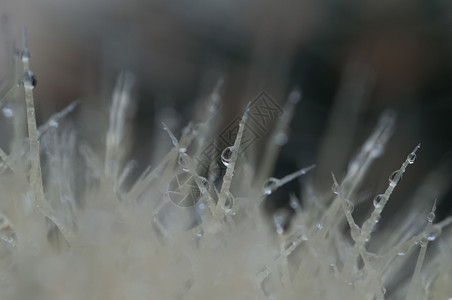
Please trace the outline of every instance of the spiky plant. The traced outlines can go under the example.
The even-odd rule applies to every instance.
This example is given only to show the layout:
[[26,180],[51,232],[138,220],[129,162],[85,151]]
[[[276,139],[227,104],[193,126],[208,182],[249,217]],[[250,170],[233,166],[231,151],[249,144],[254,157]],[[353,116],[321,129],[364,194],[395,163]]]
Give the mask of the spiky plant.
[[[135,164],[128,162],[128,146],[124,142],[128,129],[126,118],[132,101],[130,92],[134,77],[129,73],[120,74],[113,93],[108,130],[100,139],[105,140],[105,151],[100,154],[78,138],[76,128],[62,126],[63,120],[75,108],[76,102],[37,128],[32,91],[36,83],[29,66],[29,53],[25,43],[22,53],[23,73],[20,84],[3,97],[1,104],[14,132],[9,154],[1,150],[0,255],[0,299],[9,299],[386,299],[448,299],[452,297],[451,279],[450,237],[446,236],[425,265],[424,261],[429,243],[437,239],[443,228],[452,222],[451,217],[435,224],[435,203],[426,217],[425,227],[417,232],[405,229],[413,219],[397,220],[399,226],[392,232],[374,232],[383,210],[404,173],[415,161],[420,145],[414,147],[395,172],[389,178],[387,189],[374,197],[372,211],[361,225],[355,221],[353,211],[363,179],[374,160],[381,155],[393,129],[394,115],[385,113],[370,136],[350,163],[343,181],[334,176],[323,180],[332,183],[332,192],[310,190],[299,199],[291,195],[290,204],[293,214],[281,208],[272,214],[273,227],[261,211],[261,202],[283,185],[310,171],[315,166],[309,166],[282,178],[269,177],[300,95],[296,90],[290,94],[287,103],[268,140],[259,169],[249,162],[242,146],[249,114],[249,105],[240,120],[234,143],[223,150],[221,160],[225,167],[225,173],[199,169],[203,148],[211,136],[220,97],[219,86],[214,90],[207,104],[203,122],[189,124],[178,138],[164,125],[173,147],[158,165],[150,167],[130,185],[125,183]],[[411,252],[420,251],[410,280],[399,280],[412,262]],[[374,234],[380,235],[379,244],[370,252],[367,246]],[[399,282],[396,289],[385,295],[385,286],[394,281]],[[27,138],[20,134],[25,123],[28,130]],[[21,113],[21,105],[25,102],[26,114]]]

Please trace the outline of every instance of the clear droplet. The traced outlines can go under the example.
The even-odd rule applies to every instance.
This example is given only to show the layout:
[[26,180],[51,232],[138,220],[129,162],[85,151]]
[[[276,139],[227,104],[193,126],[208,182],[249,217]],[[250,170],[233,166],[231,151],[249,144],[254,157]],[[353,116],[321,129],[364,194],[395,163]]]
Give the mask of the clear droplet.
[[285,229],[287,226],[289,222],[290,215],[288,211],[285,209],[280,209],[274,213],[273,218],[274,223],[276,227],[276,230],[279,235],[283,234]]
[[185,162],[185,160],[183,156],[183,154],[181,154],[179,155],[178,164],[181,166],[182,170],[182,171],[187,172],[189,171],[188,167]]
[[234,204],[234,196],[233,198],[232,194],[228,193],[224,204],[224,208],[225,212],[231,212],[233,208]]
[[432,223],[434,221],[435,217],[435,213],[431,212],[429,214],[428,212],[427,219],[429,223]]
[[290,197],[289,204],[292,209],[297,210],[301,207],[300,206],[299,203],[295,197]]
[[263,188],[263,190],[264,194],[269,195],[275,190],[277,189],[279,182],[279,180],[275,178],[271,177],[264,183]]
[[397,175],[399,171],[400,170],[397,170],[393,172],[389,177],[389,182],[391,185],[395,185],[399,183],[402,177],[401,175],[396,181],[396,179]]
[[22,80],[22,82],[25,88],[29,88],[32,89],[36,86],[37,82],[36,78],[35,77],[31,71],[28,71],[24,73]]
[[355,241],[357,241],[358,240],[361,233],[361,230],[360,229],[357,225],[352,227],[350,232],[351,234],[352,239]]
[[407,159],[410,164],[413,164],[416,158],[416,154],[414,153],[410,153],[409,155],[408,153]]
[[378,144],[374,146],[370,152],[371,156],[375,157],[379,157],[383,154],[384,150],[384,146],[382,144]]
[[428,243],[428,240],[426,239],[421,239],[419,242],[420,246],[422,247],[426,247]]
[[278,146],[282,146],[286,144],[288,140],[288,135],[282,132],[278,132],[274,137],[274,141]]
[[345,207],[345,211],[348,213],[352,213],[354,209],[354,206],[350,200],[345,200],[344,203]]
[[427,233],[426,237],[428,241],[434,241],[441,233],[441,228],[437,227],[432,227]]
[[205,177],[199,176],[199,178],[201,182],[201,183],[207,192],[208,191],[210,190],[210,184],[209,182]]
[[337,183],[333,183],[333,184],[331,188],[333,193],[335,194],[339,194],[340,192],[340,185]]
[[57,121],[53,120],[49,120],[49,126],[54,128],[58,128],[59,124]]
[[233,146],[229,146],[222,151],[221,156],[222,163],[227,167],[229,167],[231,162],[232,157],[234,149]]
[[200,203],[198,206],[198,207],[200,210],[204,210],[206,207],[207,206],[203,203]]
[[400,256],[403,256],[407,254],[410,248],[409,245],[405,245],[404,247],[400,248],[397,254]]
[[14,117],[13,116],[14,114],[12,109],[9,107],[4,107],[2,110],[3,115],[8,118]]
[[27,48],[25,48],[21,53],[21,59],[23,63],[27,63],[28,62],[30,58],[30,54]]
[[373,200],[373,204],[375,208],[379,207],[381,204],[384,198],[384,195],[382,194],[380,194],[376,196],[375,197]]
[[382,287],[381,290],[382,295],[384,296],[386,294],[386,290],[387,291],[385,287]]

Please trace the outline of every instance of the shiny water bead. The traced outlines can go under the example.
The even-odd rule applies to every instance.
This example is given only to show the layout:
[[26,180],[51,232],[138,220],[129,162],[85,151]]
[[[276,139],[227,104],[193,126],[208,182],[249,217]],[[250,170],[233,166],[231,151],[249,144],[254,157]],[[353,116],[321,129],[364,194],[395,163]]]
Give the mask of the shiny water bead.
[[221,156],[221,160],[223,164],[227,167],[229,167],[231,162],[234,149],[233,146],[229,146],[222,151]]
[[271,177],[264,183],[263,188],[263,190],[264,194],[269,195],[278,187],[279,181],[278,179]]
[[375,208],[381,205],[383,198],[384,200],[384,195],[382,194],[380,194],[376,196],[375,197],[373,200],[373,204]]
[[340,185],[337,183],[333,183],[332,187],[331,188],[333,193],[338,195],[340,192]]
[[354,209],[354,206],[350,200],[346,200],[344,201],[345,207],[345,209],[347,213],[352,213]]
[[181,167],[182,169],[182,171],[187,172],[189,171],[188,167],[185,161],[184,154],[181,153],[179,156],[178,163]]
[[408,153],[407,159],[410,164],[413,164],[416,158],[416,154],[414,153],[410,153],[409,155]]
[[389,182],[391,185],[395,185],[399,183],[402,177],[402,174],[397,180],[396,178],[399,171],[400,170],[397,170],[393,172],[389,177]]
[[429,212],[427,216],[427,220],[430,224],[431,223],[434,221],[435,217],[435,213],[431,212],[430,213]]
[[396,253],[400,256],[403,256],[407,254],[408,253],[410,249],[410,245],[406,243],[407,244],[403,244],[398,250],[398,253]]
[[280,235],[283,234],[283,233],[289,222],[290,217],[290,213],[285,209],[280,209],[274,213],[273,217],[273,221],[275,225],[277,233]]
[[14,114],[13,110],[9,107],[6,106],[2,108],[2,112],[5,117],[10,118],[14,116]]
[[441,233],[441,228],[437,227],[432,227],[427,231],[426,238],[429,241],[434,241]]
[[224,208],[226,212],[230,212],[233,208],[234,204],[234,196],[233,198],[232,194],[228,193],[224,204]]
[[36,78],[35,77],[31,71],[28,71],[24,73],[22,80],[22,82],[25,88],[29,88],[32,89],[36,86],[37,82]]

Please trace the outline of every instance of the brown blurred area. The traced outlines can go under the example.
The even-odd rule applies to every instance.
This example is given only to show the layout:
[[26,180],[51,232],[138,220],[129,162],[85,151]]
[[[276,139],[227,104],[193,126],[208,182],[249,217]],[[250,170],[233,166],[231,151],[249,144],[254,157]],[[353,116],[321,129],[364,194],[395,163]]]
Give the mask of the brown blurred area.
[[[26,26],[32,58],[31,66],[38,80],[36,95],[40,122],[75,99],[82,98],[87,102],[108,103],[116,76],[122,70],[131,70],[137,77],[136,94],[138,103],[137,124],[139,135],[148,136],[152,122],[165,107],[175,110],[181,119],[179,127],[184,125],[194,115],[194,101],[210,92],[218,78],[224,77],[226,81],[224,92],[224,123],[241,112],[244,105],[262,90],[268,91],[277,102],[283,103],[289,90],[294,86],[302,87],[303,97],[292,125],[292,139],[284,148],[276,174],[280,175],[304,165],[318,162],[318,177],[329,176],[331,170],[343,172],[352,153],[370,132],[378,117],[385,108],[392,108],[398,115],[398,129],[389,146],[392,150],[382,167],[378,169],[384,180],[419,141],[423,143],[419,173],[425,172],[437,165],[450,163],[452,146],[452,4],[445,0],[354,1],[310,0],[260,1],[256,0],[236,1],[204,0],[182,1],[145,0],[113,1],[1,0],[0,9],[2,42],[0,55],[1,77],[6,75],[13,53],[13,40],[20,47],[21,30]],[[334,128],[345,130],[347,135],[334,135]],[[3,94],[11,83],[4,80],[1,89]],[[323,138],[329,133],[333,135],[327,144]],[[328,123],[333,114],[335,124]]]

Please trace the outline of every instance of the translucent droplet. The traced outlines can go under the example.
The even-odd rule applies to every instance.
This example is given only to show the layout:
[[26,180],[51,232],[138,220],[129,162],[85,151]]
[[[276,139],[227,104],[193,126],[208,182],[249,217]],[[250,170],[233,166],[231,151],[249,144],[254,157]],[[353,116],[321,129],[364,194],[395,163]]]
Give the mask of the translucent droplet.
[[53,127],[54,128],[58,128],[59,124],[57,121],[53,120],[49,120],[49,126]]
[[409,245],[406,245],[401,248],[399,250],[397,254],[400,256],[403,256],[407,254],[410,248]]
[[279,180],[275,178],[271,177],[264,183],[263,188],[263,190],[264,194],[269,195],[275,190],[277,189],[279,182]]
[[290,197],[289,204],[292,209],[297,210],[300,208],[299,202],[297,201],[295,197]]
[[14,114],[12,109],[9,107],[4,107],[2,110],[3,115],[8,118],[14,117],[13,116]]
[[185,160],[183,156],[183,154],[180,154],[179,156],[178,163],[181,167],[183,172],[188,172],[189,170],[185,162]]
[[198,207],[200,210],[204,210],[206,207],[207,206],[203,203],[200,203],[198,206]]
[[437,227],[432,227],[427,233],[426,237],[428,241],[434,241],[441,233],[441,228]]
[[377,157],[381,156],[384,151],[384,146],[382,144],[378,144],[374,146],[370,152],[371,156],[376,157]]
[[234,149],[233,146],[229,146],[222,151],[221,156],[222,163],[227,167],[229,167],[231,162],[232,157]]
[[416,154],[414,153],[410,153],[409,155],[408,153],[407,159],[410,164],[413,164],[416,158]]
[[278,132],[274,137],[274,141],[278,146],[282,146],[286,144],[288,140],[288,135],[282,132]]
[[228,193],[224,204],[224,208],[225,212],[231,212],[233,208],[234,204],[234,196],[233,198],[232,194]]
[[435,213],[431,212],[429,214],[428,212],[427,219],[429,223],[432,223],[434,221],[435,217]]
[[344,203],[345,207],[345,211],[348,213],[352,213],[354,209],[354,206],[350,200],[345,200]]
[[419,242],[419,243],[421,247],[426,247],[428,243],[429,242],[425,239],[421,239]]
[[384,296],[386,293],[386,288],[384,287],[382,287],[381,290],[382,295]]
[[376,196],[375,197],[373,200],[373,204],[375,208],[379,207],[381,205],[383,198],[384,200],[384,195],[382,194],[380,194]]
[[210,189],[210,184],[209,182],[205,177],[199,176],[199,178],[201,182],[201,183],[204,187],[206,190],[207,191],[211,190]]
[[381,215],[377,216],[375,220],[375,224],[379,223],[380,219],[381,219]]
[[389,177],[389,182],[391,185],[395,185],[399,183],[402,177],[401,175],[396,181],[396,179],[397,175],[399,171],[400,170],[397,170],[393,172]]
[[25,88],[29,88],[32,89],[36,86],[37,82],[36,78],[35,77],[31,71],[28,71],[24,73],[22,80],[22,82]]
[[359,227],[357,226],[353,226],[351,229],[350,233],[353,240],[356,241],[357,241],[360,235],[361,231]]
[[283,234],[283,233],[289,222],[290,215],[288,211],[285,209],[281,209],[277,211],[276,211],[273,216],[273,220],[276,227],[276,230],[279,235]]
[[339,194],[340,192],[340,185],[336,183],[333,183],[332,187],[331,188],[333,193],[335,194]]
[[30,58],[30,54],[27,48],[23,49],[23,50],[21,54],[21,59],[23,63],[27,63],[28,62]]

